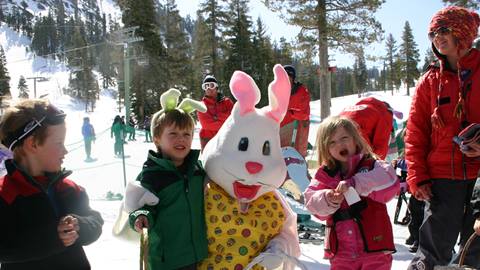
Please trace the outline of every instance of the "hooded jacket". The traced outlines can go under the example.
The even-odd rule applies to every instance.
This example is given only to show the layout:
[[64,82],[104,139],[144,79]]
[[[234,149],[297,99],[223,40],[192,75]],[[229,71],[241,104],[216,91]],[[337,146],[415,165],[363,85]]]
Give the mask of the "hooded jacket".
[[[48,174],[44,177],[33,178],[18,168],[14,161],[8,159],[5,163],[8,174],[0,179],[0,230],[2,234],[0,242],[0,261],[2,270],[22,269],[29,270],[34,269],[39,270],[62,269],[83,270],[90,269],[89,263],[82,247],[91,243],[98,239],[102,231],[103,220],[98,212],[91,209],[89,205],[89,199],[84,189],[66,178],[71,172],[66,170],[56,174]],[[67,215],[71,215],[78,219],[80,228],[79,237],[73,245],[65,247],[59,238],[57,230],[60,219]]]
[[[469,53],[460,59],[458,63],[459,73],[448,69],[446,58],[433,48],[439,60],[439,65],[430,65],[429,69],[420,79],[417,85],[415,95],[412,100],[405,138],[405,155],[409,170],[407,181],[412,192],[414,195],[418,186],[427,183],[432,179],[453,179],[460,180],[476,178],[480,167],[480,161],[464,156],[457,145],[451,140],[469,123],[480,123],[480,52],[472,48]],[[464,101],[463,114],[460,119],[453,115],[458,102],[460,93],[463,97]],[[436,118],[440,118],[445,125],[440,128],[434,128],[431,120]]]
[[216,99],[206,96],[202,100],[207,108],[206,113],[196,112],[201,125],[201,129],[199,134],[200,138],[210,139],[214,137],[218,131],[230,114],[233,107],[233,101],[219,92]]

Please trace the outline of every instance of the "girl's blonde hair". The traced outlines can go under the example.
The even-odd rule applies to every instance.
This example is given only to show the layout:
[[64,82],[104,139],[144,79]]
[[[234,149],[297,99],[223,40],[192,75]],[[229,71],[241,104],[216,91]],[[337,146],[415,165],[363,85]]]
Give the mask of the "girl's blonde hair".
[[318,146],[318,158],[319,164],[327,166],[330,169],[334,169],[336,166],[336,161],[331,155],[329,151],[329,144],[334,133],[338,128],[343,127],[347,133],[351,135],[357,147],[357,153],[361,153],[371,157],[378,158],[372,151],[371,147],[365,140],[360,133],[357,124],[351,120],[347,118],[340,116],[331,116],[323,120],[318,129],[317,134],[317,139],[316,143]]

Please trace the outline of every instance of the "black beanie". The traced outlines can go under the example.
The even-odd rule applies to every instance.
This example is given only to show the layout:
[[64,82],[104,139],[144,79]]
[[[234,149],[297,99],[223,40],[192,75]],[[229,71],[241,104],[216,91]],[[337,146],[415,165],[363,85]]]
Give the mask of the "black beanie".
[[209,82],[213,82],[218,83],[216,79],[213,75],[207,75],[203,80],[202,84],[205,83]]
[[294,80],[296,77],[296,72],[295,68],[291,65],[287,65],[283,66],[283,67],[289,76],[293,78]]

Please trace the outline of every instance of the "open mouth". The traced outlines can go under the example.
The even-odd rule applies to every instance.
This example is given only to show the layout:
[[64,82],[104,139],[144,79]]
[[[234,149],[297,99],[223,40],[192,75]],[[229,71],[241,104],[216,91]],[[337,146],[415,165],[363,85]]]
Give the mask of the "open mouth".
[[349,153],[347,149],[344,149],[340,151],[339,154],[344,157],[347,156],[348,156]]
[[235,181],[233,184],[234,192],[237,199],[242,200],[242,199],[249,200],[253,199],[257,194],[259,190],[261,187],[261,185],[245,185],[239,182],[240,181]]

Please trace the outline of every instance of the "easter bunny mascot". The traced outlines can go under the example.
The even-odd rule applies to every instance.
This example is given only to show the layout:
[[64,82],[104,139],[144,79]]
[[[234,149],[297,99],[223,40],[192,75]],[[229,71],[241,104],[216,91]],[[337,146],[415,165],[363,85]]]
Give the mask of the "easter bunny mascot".
[[225,122],[217,134],[206,146],[203,152],[204,167],[210,180],[206,187],[205,206],[209,257],[199,264],[199,269],[275,269],[283,265],[283,269],[294,269],[300,255],[296,224],[296,215],[276,189],[282,184],[286,174],[286,167],[281,151],[279,133],[279,125],[286,113],[290,94],[290,83],[287,74],[281,65],[274,66],[274,80],[269,86],[269,105],[260,109],[254,108],[260,99],[260,91],[251,77],[244,72],[236,71],[232,76],[230,83],[231,92],[237,101],[230,116]]

